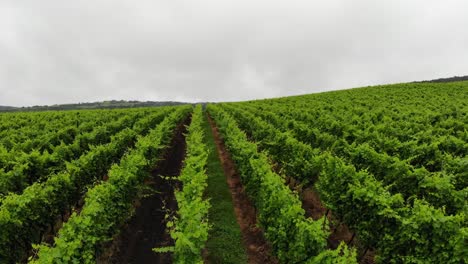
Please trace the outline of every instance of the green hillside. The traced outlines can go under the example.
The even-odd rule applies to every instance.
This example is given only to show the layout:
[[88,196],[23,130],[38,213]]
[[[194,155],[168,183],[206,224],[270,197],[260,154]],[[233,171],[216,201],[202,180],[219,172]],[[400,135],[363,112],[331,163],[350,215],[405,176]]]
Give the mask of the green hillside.
[[[179,106],[61,111],[34,111],[0,113],[0,263],[205,263],[468,263],[468,81],[450,82],[438,81],[385,85],[278,98],[226,103],[208,103],[205,108],[188,104]],[[128,102],[112,102],[101,106],[128,106]]]

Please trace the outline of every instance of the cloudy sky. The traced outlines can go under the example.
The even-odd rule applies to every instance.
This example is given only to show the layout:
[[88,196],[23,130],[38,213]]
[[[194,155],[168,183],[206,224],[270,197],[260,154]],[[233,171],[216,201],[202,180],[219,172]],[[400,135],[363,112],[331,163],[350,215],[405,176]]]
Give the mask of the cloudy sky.
[[77,0],[73,1],[53,0],[0,0],[0,105],[18,106],[84,102],[115,99],[200,101],[227,101],[282,96],[387,83],[392,83],[468,74],[468,15],[468,1],[444,0],[329,0],[325,1],[219,0]]

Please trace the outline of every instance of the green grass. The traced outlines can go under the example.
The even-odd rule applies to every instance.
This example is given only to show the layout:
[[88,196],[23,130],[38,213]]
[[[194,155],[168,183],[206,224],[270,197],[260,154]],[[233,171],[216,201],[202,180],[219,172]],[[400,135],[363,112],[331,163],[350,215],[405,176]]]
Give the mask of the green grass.
[[231,195],[218,154],[211,129],[206,117],[204,121],[205,133],[205,143],[209,150],[209,155],[207,164],[208,184],[206,191],[206,195],[210,200],[211,207],[209,211],[209,219],[211,227],[206,247],[208,252],[207,259],[208,263],[247,263],[247,256],[242,242],[241,231],[236,219]]

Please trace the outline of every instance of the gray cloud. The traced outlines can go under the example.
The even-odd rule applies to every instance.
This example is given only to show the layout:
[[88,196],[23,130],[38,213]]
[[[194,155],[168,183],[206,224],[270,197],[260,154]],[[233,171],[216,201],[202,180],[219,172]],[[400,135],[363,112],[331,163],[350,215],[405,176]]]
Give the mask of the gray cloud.
[[0,4],[0,105],[28,105],[83,102],[112,99],[214,101],[230,101],[298,94],[376,84],[409,81],[468,74],[466,64],[468,60],[468,36],[466,32],[468,3],[464,1],[407,0],[383,1],[368,0],[296,1],[292,0],[284,1],[161,0],[157,1],[89,0],[71,1],[49,0],[2,0]]

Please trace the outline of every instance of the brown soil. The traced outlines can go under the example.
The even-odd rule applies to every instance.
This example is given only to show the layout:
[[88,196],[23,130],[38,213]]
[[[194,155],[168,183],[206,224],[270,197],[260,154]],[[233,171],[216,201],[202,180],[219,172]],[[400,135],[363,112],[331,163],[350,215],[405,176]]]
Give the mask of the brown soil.
[[229,153],[226,149],[217,129],[212,119],[208,117],[209,122],[212,130],[220,159],[232,196],[236,217],[240,227],[244,243],[248,257],[248,262],[253,264],[262,263],[278,263],[278,261],[271,253],[271,247],[267,242],[261,229],[256,224],[257,222],[256,211],[245,191],[240,181],[240,177],[236,170],[234,163],[231,158]]
[[[294,179],[290,178],[287,180],[289,188],[298,191],[302,203],[302,207],[305,211],[307,217],[311,217],[312,219],[317,220],[327,214],[327,223],[330,227],[331,233],[328,239],[328,247],[332,249],[336,249],[342,241],[358,248],[360,248],[358,239],[354,238],[355,234],[344,224],[337,221],[333,216],[332,212],[326,209],[321,202],[318,193],[312,188],[300,188],[298,183]],[[373,264],[374,262],[375,252],[371,250],[367,250],[366,252],[360,252],[358,255],[359,262],[362,264]]]
[[[306,211],[305,216],[317,220],[327,214],[327,223],[330,227],[331,233],[327,240],[328,248],[332,249],[336,249],[342,241],[357,248],[359,264],[375,264],[375,251],[371,249],[363,249],[360,247],[358,239],[355,238],[355,234],[351,231],[349,229],[346,224],[340,223],[333,217],[332,212],[326,209],[322,204],[318,194],[312,187],[304,188],[300,182],[291,177],[286,177],[286,183],[290,188],[292,190],[298,192],[302,203],[302,208]],[[280,175],[281,166],[270,159],[272,165],[272,169]],[[248,131],[244,131],[250,141],[255,141],[252,136]],[[210,123],[212,122],[210,118]]]
[[174,196],[174,189],[178,187],[178,182],[174,179],[169,179],[180,174],[185,154],[185,149],[186,145],[185,140],[186,125],[191,121],[188,119],[178,126],[169,148],[167,149],[163,159],[156,164],[156,169],[151,173],[151,177],[144,183],[152,190],[139,201],[135,203],[136,208],[132,217],[112,244],[108,249],[105,257],[101,257],[99,262],[106,263],[172,263],[172,253],[156,253],[151,250],[156,247],[173,246],[173,241],[166,229],[166,214],[177,211],[177,203]]

